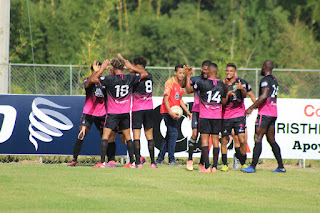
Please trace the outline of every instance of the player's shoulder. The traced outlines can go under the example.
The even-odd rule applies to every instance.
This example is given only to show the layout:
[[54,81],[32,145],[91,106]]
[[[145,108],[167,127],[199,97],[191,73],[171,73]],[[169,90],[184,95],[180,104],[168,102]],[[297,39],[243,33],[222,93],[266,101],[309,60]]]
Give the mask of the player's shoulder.
[[201,79],[203,79],[199,76],[193,76],[189,79],[193,82],[197,82]]

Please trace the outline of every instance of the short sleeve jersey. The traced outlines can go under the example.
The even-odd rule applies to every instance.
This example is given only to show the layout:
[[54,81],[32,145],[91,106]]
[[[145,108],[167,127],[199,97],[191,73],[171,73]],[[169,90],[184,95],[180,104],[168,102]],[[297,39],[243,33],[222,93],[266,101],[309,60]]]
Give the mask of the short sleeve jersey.
[[[165,84],[164,95],[168,95],[169,97],[169,104],[170,108],[173,106],[180,106],[180,101],[182,97],[185,93],[185,90],[182,88],[181,87],[179,83],[175,81],[174,77],[173,77],[169,79],[168,79]],[[164,103],[164,98],[160,107],[160,112],[161,114],[166,113],[168,113],[168,111]]]
[[[199,103],[200,101],[199,92],[195,92],[194,95],[194,101],[192,109],[192,112],[199,112]],[[199,76],[195,76],[190,78],[191,82],[191,84],[192,86],[199,82],[199,80],[202,78]]]
[[268,75],[264,77],[260,80],[259,96],[262,94],[262,89],[264,88],[268,89],[268,96],[266,101],[258,106],[258,115],[262,115],[274,117],[277,117],[277,97],[278,87],[278,83],[274,76],[272,75]]
[[[86,97],[85,104],[83,109],[83,113],[86,114],[99,117],[100,116],[104,116],[106,113],[106,104],[104,95],[101,88],[100,84],[92,84],[87,88],[85,88],[86,93]],[[82,84],[85,84],[88,79],[87,77]]]
[[133,75],[129,74],[124,76],[121,72],[120,74],[114,75],[109,75],[105,77],[101,77],[100,79],[100,83],[103,89],[105,89],[105,90],[107,97],[108,102],[107,106],[107,110],[108,114],[121,114],[130,113],[131,103],[131,98],[133,87],[136,84],[140,81],[141,77],[140,75]]
[[132,100],[133,102],[132,107],[132,111],[136,111],[147,110],[153,109],[152,93],[153,87],[153,81],[152,76],[148,71],[148,76],[145,78],[140,80],[140,82],[136,84],[133,88],[133,96]]
[[226,86],[219,80],[221,79],[201,79],[198,83],[193,86],[193,90],[199,91],[200,99],[199,110],[200,108],[199,116],[200,118],[213,119],[221,119],[222,117],[222,99],[227,97],[226,96]]
[[241,90],[237,89],[235,89],[235,85],[240,79],[241,85],[242,83],[243,88],[245,88],[247,92],[250,92],[252,90],[249,84],[243,79],[236,77],[235,76],[233,84],[228,86],[228,91],[233,90],[235,90],[235,96],[232,97],[228,99],[224,112],[223,117],[224,119],[228,119],[240,117],[245,116],[245,111],[244,98],[242,95]]

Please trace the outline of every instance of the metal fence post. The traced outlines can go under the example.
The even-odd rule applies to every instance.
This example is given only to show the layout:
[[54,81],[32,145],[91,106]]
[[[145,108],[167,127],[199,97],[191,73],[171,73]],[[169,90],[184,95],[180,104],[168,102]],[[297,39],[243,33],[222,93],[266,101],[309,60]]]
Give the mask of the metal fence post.
[[11,62],[9,62],[9,73],[8,77],[9,79],[8,80],[9,84],[8,87],[9,85],[8,92],[10,95],[11,93]]
[[256,76],[256,78],[255,81],[256,79],[255,84],[256,89],[255,94],[258,99],[258,70],[257,67],[255,71],[257,72],[255,72]]
[[72,95],[72,65],[70,65],[70,95]]

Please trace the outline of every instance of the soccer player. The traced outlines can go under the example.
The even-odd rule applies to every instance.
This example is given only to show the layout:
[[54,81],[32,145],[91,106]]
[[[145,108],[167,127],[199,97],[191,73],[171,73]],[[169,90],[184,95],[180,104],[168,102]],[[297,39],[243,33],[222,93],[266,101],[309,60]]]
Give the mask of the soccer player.
[[255,125],[255,145],[253,151],[253,157],[251,165],[247,168],[242,168],[241,170],[248,173],[255,173],[256,166],[258,162],[262,149],[262,137],[266,134],[268,142],[272,148],[275,157],[278,163],[278,168],[272,172],[286,172],[282,160],[280,148],[275,140],[275,122],[277,118],[277,101],[278,83],[276,79],[272,74],[272,72],[274,65],[271,60],[265,60],[262,66],[261,73],[263,77],[260,82],[259,97],[257,101],[248,108],[245,112],[249,115],[256,108],[258,108],[258,116]]
[[181,85],[184,81],[183,81],[185,74],[184,70],[183,65],[180,64],[175,66],[174,77],[167,80],[165,84],[164,95],[163,101],[160,107],[160,112],[163,116],[163,118],[167,127],[167,131],[166,136],[163,141],[158,156],[157,163],[162,165],[166,151],[168,149],[169,165],[178,165],[175,160],[174,154],[175,152],[176,141],[178,136],[177,125],[179,117],[173,112],[172,113],[171,107],[176,106],[181,106],[183,110],[187,113],[187,116],[191,119],[192,116],[182,99],[182,97],[185,93],[185,92]]
[[[195,92],[194,95],[194,101],[192,109],[192,135],[188,142],[188,148],[189,146],[188,155],[188,159],[187,163],[186,168],[189,172],[193,170],[193,153],[196,146],[196,142],[198,138],[199,130],[199,92]],[[210,60],[206,60],[202,63],[201,70],[201,75],[199,76],[194,76],[190,78],[192,86],[196,84],[201,78],[207,78],[207,76],[208,66],[212,63]],[[201,154],[200,163],[199,165],[202,170],[203,167],[203,159]],[[187,93],[191,93],[192,91],[187,90]]]
[[[92,75],[89,79],[89,83],[100,83],[105,90],[106,90],[108,102],[107,109],[108,114],[105,125],[103,129],[103,133],[101,143],[100,151],[101,157],[101,161],[94,168],[102,168],[106,167],[105,162],[105,157],[108,146],[108,139],[112,130],[119,126],[119,128],[123,133],[127,142],[127,146],[129,154],[130,162],[126,167],[135,168],[132,164],[134,161],[134,143],[131,139],[130,132],[130,117],[131,95],[133,87],[136,84],[142,79],[148,76],[148,73],[135,67],[133,67],[129,61],[123,59],[123,58],[119,53],[118,58],[111,59],[110,64],[110,68],[114,73],[116,75],[111,75],[104,77],[99,78],[100,75],[108,68],[109,60],[104,61],[100,69],[96,74]],[[131,69],[141,74],[138,75],[130,75],[132,74],[124,75],[122,72],[125,65],[127,69]]]
[[[226,105],[226,88],[224,84],[217,77],[218,67],[214,62],[208,66],[208,79],[200,79],[192,88],[190,81],[190,77],[193,69],[187,69],[186,76],[187,74],[186,88],[187,86],[188,91],[199,91],[200,101],[199,110],[200,126],[200,130],[202,155],[205,163],[205,167],[197,172],[202,173],[217,173],[217,167],[219,151],[219,132],[221,131],[222,105]],[[211,134],[213,146],[213,165],[211,170],[209,160],[209,138]]]
[[[154,154],[154,150],[155,144],[153,138],[153,103],[152,99],[153,81],[151,73],[147,72],[148,76],[143,79],[133,87],[132,110],[132,126],[134,138],[136,162],[138,168],[142,168],[142,162],[140,162],[140,138],[142,125],[143,125],[146,138],[148,141],[148,148],[150,156],[151,162],[151,168],[159,168],[155,163]],[[147,62],[143,57],[137,57],[133,59],[133,66],[139,69],[144,70]],[[134,74],[137,74],[133,70],[129,70]]]
[[226,66],[226,78],[224,82],[227,88],[227,93],[228,99],[223,111],[222,134],[221,145],[222,161],[224,165],[221,169],[221,171],[227,171],[229,170],[227,162],[227,144],[233,129],[235,134],[239,140],[240,146],[235,148],[236,152],[236,156],[240,161],[243,169],[247,167],[245,163],[246,159],[246,150],[247,144],[245,138],[245,112],[244,99],[249,91],[251,91],[251,88],[247,82],[243,79],[236,77],[236,65],[233,63],[228,63]]
[[[103,92],[101,87],[99,83],[93,84],[88,84],[88,78],[86,78],[83,83],[85,88],[86,94],[85,104],[83,108],[83,112],[80,123],[78,137],[76,141],[74,146],[73,159],[71,163],[67,165],[74,168],[77,163],[77,159],[79,154],[81,150],[83,141],[87,133],[90,129],[93,123],[94,123],[101,137],[102,135],[103,129],[106,113],[106,105]],[[101,63],[95,60],[91,66],[92,75],[97,73],[100,69]]]

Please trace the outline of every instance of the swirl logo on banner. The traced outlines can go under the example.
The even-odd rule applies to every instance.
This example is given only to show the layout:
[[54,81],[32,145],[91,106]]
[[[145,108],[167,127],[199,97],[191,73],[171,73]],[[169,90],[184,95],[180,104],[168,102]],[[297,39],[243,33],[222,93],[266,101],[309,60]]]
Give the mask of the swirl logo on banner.
[[[50,136],[60,137],[64,134],[59,130],[69,130],[73,127],[73,123],[64,115],[56,111],[49,109],[43,108],[39,108],[38,105],[44,105],[48,106],[52,108],[63,109],[67,109],[71,107],[66,107],[58,105],[53,102],[43,98],[38,97],[33,100],[32,105],[32,111],[29,116],[30,124],[28,129],[30,133],[29,138],[30,142],[34,145],[35,149],[38,150],[38,143],[36,139],[48,143],[54,139]],[[36,131],[34,127],[37,129]]]

